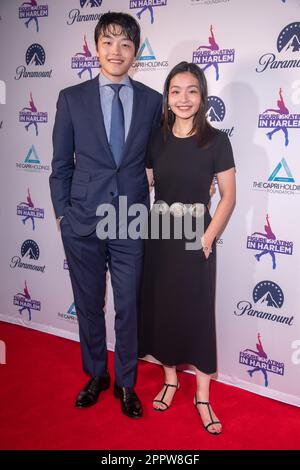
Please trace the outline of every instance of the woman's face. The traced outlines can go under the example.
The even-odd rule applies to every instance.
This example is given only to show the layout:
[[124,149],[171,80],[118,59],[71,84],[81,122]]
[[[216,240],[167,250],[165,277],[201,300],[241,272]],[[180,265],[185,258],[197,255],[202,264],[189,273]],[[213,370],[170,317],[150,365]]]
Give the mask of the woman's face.
[[183,72],[177,74],[171,79],[168,96],[168,104],[173,112],[177,118],[184,119],[189,119],[193,118],[198,111],[200,106],[201,100],[199,85],[197,78],[190,72]]

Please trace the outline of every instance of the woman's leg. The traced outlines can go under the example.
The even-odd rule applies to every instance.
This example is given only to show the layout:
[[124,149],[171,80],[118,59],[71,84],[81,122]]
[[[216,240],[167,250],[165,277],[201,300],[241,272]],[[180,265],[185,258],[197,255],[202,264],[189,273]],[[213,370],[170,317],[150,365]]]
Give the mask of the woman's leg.
[[163,365],[164,372],[165,378],[165,383],[173,386],[167,388],[165,384],[164,387],[160,391],[155,397],[153,401],[153,405],[154,409],[164,410],[168,408],[171,404],[175,393],[178,388],[178,380],[176,370],[176,366],[171,366]]
[[[197,389],[196,394],[196,398],[197,402],[203,402],[210,403],[210,389],[211,375],[206,374],[195,368],[196,376]],[[197,409],[199,413],[203,423],[204,427],[213,421],[219,421],[217,417],[210,406],[210,407],[204,404],[198,404]],[[222,429],[221,424],[213,424],[207,429],[211,433],[220,433]],[[210,414],[209,409],[210,408],[212,416],[212,418]]]

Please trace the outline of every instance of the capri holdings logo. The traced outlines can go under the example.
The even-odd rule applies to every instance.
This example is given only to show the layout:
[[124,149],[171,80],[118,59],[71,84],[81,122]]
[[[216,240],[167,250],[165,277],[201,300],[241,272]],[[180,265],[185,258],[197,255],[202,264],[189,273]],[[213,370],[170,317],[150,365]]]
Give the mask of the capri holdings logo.
[[144,71],[155,71],[161,69],[166,69],[168,66],[168,60],[161,60],[157,58],[148,38],[145,38],[137,54],[135,63],[132,65],[133,69]]

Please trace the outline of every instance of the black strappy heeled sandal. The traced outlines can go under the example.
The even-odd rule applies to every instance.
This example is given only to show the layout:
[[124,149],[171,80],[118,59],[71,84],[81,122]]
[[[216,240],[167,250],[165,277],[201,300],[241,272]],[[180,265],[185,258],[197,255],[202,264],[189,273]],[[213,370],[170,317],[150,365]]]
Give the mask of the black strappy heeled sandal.
[[[195,399],[194,404],[197,410],[198,414],[200,414],[199,410],[197,409],[197,405],[206,405],[208,409],[211,421],[210,423],[205,426],[203,423],[203,425],[204,429],[210,434],[217,435],[221,434],[222,431],[216,432],[218,431],[213,431],[212,433],[209,429],[210,426],[217,424],[221,424],[221,422],[219,421],[214,421],[211,410],[210,402],[197,401],[197,398],[195,394]],[[200,417],[202,421],[201,414],[200,416]]]
[[[160,403],[164,405],[166,407],[164,408],[157,408],[153,407],[154,410],[157,411],[162,412],[168,410],[171,405],[171,404],[169,405],[163,401],[169,387],[175,387],[177,392],[177,389],[178,391],[180,385],[178,381],[177,385],[170,384],[166,383],[164,383],[164,387],[166,387],[160,400],[156,399],[157,400],[153,400],[153,403]],[[174,395],[175,395],[174,393],[172,400],[173,402]]]

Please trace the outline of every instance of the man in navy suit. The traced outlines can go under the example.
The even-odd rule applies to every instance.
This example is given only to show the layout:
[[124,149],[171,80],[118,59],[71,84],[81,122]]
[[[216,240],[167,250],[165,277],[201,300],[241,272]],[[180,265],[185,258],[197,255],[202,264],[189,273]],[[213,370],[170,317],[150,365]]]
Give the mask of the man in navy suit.
[[106,271],[110,269],[116,315],[115,320],[116,345],[114,358],[115,372],[114,395],[120,399],[122,412],[129,417],[142,417],[142,406],[134,390],[137,362],[137,313],[143,254],[143,240],[117,237],[104,240],[97,237],[96,228],[99,218],[95,213],[101,204],[111,204],[118,210],[118,196],[126,196],[128,205],[139,203],[149,206],[149,194],[145,166],[145,155],[151,129],[159,125],[163,98],[159,93],[144,85],[129,78],[128,73],[137,53],[140,42],[140,28],[135,19],[127,14],[110,12],[102,15],[95,29],[95,44],[101,67],[100,73],[96,78],[62,90],[59,95],[53,134],[53,144],[54,150],[50,180],[51,195],[55,213],[60,225],[63,242],[68,263],[79,325],[79,331],[84,371],[91,377],[77,397],[75,407],[84,408],[95,404],[101,391],[109,388],[110,378],[108,373],[105,322],[103,308],[105,303]]

